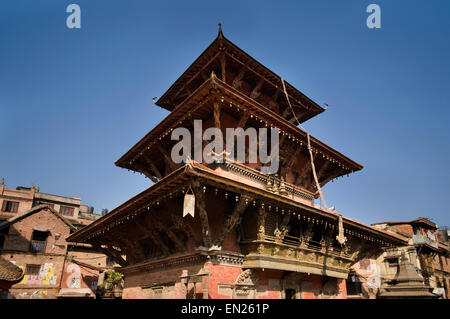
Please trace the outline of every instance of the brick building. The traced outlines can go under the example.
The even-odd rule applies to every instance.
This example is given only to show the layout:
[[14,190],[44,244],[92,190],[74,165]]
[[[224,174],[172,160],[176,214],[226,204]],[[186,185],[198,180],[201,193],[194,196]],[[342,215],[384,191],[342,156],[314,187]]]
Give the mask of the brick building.
[[[347,284],[348,291],[351,298],[376,298],[381,297],[392,288],[395,290],[397,276],[401,259],[408,262],[411,270],[421,280],[417,279],[416,288],[420,282],[422,292],[433,293],[436,297],[448,299],[448,291],[450,276],[449,243],[448,236],[440,236],[436,224],[425,218],[421,217],[411,221],[383,222],[372,224],[375,227],[404,238],[405,244],[385,249],[382,254],[361,260],[353,265]],[[405,295],[402,297],[414,297],[413,292],[407,292],[411,295]],[[419,295],[423,293],[416,291]]]
[[73,198],[44,193],[40,192],[39,187],[32,186],[30,187],[26,187],[20,186],[15,189],[10,189],[6,188],[4,178],[0,182],[0,221],[23,213],[38,205],[46,205],[58,212],[76,226],[79,225],[86,225],[97,219],[99,216],[93,213],[93,207],[81,204],[81,199],[77,197]]
[[[423,217],[418,218],[410,221],[382,222],[372,225],[378,228],[403,236],[408,239],[408,249],[413,252],[410,256],[413,265],[423,278],[425,285],[429,287],[431,291],[442,296],[444,298],[448,298],[450,283],[450,269],[449,244],[448,237],[439,236],[438,228],[436,224],[428,219]],[[395,264],[396,260],[390,260],[390,262]]]
[[20,268],[23,273],[19,282],[15,282],[6,287],[6,283],[1,287],[0,298],[31,298],[94,297],[99,279],[105,270],[114,266],[104,254],[88,245],[84,245],[67,242],[66,238],[72,233],[90,223],[100,216],[89,212],[88,206],[82,205],[79,198],[70,198],[42,193],[36,188],[32,187],[28,188],[20,187],[14,190],[5,189],[3,181],[0,188],[0,203],[2,210],[0,214],[0,258]]

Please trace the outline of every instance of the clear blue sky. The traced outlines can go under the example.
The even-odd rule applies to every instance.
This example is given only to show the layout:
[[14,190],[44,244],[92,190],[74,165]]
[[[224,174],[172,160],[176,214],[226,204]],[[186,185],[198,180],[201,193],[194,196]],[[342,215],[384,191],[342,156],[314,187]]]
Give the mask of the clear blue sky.
[[[8,187],[39,185],[42,192],[71,196],[79,195],[85,204],[93,205],[97,213],[102,208],[112,209],[152,184],[142,176],[114,166],[114,162],[169,113],[152,104],[152,97],[160,96],[210,43],[217,36],[217,23],[222,22],[225,36],[321,105],[329,103],[329,110],[304,124],[310,133],[365,166],[362,171],[324,186],[325,200],[346,216],[368,223],[390,220],[409,220],[421,216],[429,217],[440,226],[450,225],[449,147],[450,55],[450,1],[444,1],[211,1],[181,1],[177,2],[64,0],[45,1],[3,0],[0,4],[0,177],[4,176]],[[83,24],[80,31],[66,28],[66,6],[71,3],[80,4]],[[366,28],[366,6],[375,2],[381,6],[382,29],[375,30]]]

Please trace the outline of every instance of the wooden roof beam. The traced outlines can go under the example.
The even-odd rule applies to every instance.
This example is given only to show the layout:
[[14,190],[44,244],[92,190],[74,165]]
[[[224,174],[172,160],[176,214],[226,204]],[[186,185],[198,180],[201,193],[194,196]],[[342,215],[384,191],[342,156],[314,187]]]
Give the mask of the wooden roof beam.
[[96,249],[99,250],[112,259],[118,264],[123,267],[127,266],[127,261],[121,256],[120,252],[113,248],[107,245],[103,246],[97,243],[92,242],[88,242]]
[[225,222],[221,233],[215,241],[215,245],[222,247],[224,241],[228,234],[229,234],[241,223],[242,214],[252,200],[254,198],[246,195],[241,195],[232,212]]
[[137,228],[142,230],[141,231],[145,234],[146,234],[147,238],[150,238],[155,245],[160,249],[163,254],[164,255],[168,255],[170,254],[170,250],[164,243],[159,235],[152,229],[148,227],[143,223],[139,223],[135,220],[135,224]]
[[279,104],[278,105],[277,101],[280,91],[277,87],[276,90],[274,94],[271,99],[271,100],[268,105],[270,109],[277,113],[281,112],[280,111]]
[[253,99],[257,99],[260,96],[261,92],[261,88],[264,82],[264,79],[261,78],[258,82],[257,84],[251,92],[249,96]]
[[237,127],[244,128],[247,122],[249,117],[250,117],[250,112],[247,110],[243,112],[240,119],[239,120]]
[[144,175],[155,183],[159,182],[158,181],[148,169],[143,165],[137,162],[135,162],[134,165],[138,168],[140,172],[144,174]]
[[247,69],[245,66],[242,66],[238,74],[234,79],[232,83],[232,85],[235,89],[239,89],[242,84],[242,80],[244,76]]
[[[255,74],[257,77],[261,78],[265,81],[272,85],[273,87],[278,88],[278,85],[274,84],[271,80],[262,75],[258,72],[255,70],[251,68],[251,66],[246,64],[242,62],[238,59],[227,52],[226,54],[232,59],[242,66],[243,67]],[[287,92],[290,99],[292,104],[292,101],[299,102],[300,102],[305,109],[309,109],[300,101],[299,101],[292,96],[289,92]],[[287,86],[286,89],[288,91],[289,89],[290,88],[286,85]]]
[[183,250],[185,245],[183,243],[174,233],[170,228],[165,225],[152,215],[148,215],[147,217],[150,222],[160,231],[166,234],[167,234],[168,238],[172,241],[179,250]]
[[303,166],[299,172],[299,175],[296,180],[294,184],[300,184],[307,175],[311,170],[311,163],[308,157],[305,157],[305,162]]
[[201,245],[201,241],[196,234],[191,226],[187,220],[173,212],[170,214],[173,224],[185,233],[188,237],[189,238],[191,238],[196,245],[199,246]]
[[213,102],[213,115],[214,119],[215,127],[221,129],[221,106],[217,100]]
[[173,170],[177,169],[177,165],[172,161],[166,150],[162,148],[161,144],[158,144],[158,148],[162,155],[163,155],[166,165],[172,170]]
[[296,161],[302,150],[302,146],[298,146],[296,150],[292,153],[291,151],[290,155],[282,166],[282,176],[286,177],[285,175],[291,170]]
[[338,168],[335,168],[329,175],[326,179],[320,182],[319,183],[321,187],[327,183],[331,180],[335,178],[340,171],[341,170],[338,166]]
[[221,75],[222,81],[226,83],[226,57],[224,53],[222,53],[220,64],[221,64]]
[[328,167],[330,163],[330,161],[326,160],[325,161],[325,162],[321,167],[317,173],[317,178],[320,182],[320,180],[323,176],[323,175]]
[[160,172],[154,163],[148,155],[147,153],[143,153],[143,157],[144,159],[150,167],[152,171],[159,180],[163,178],[162,174]]
[[175,93],[173,99],[176,99],[178,95],[182,92],[187,85],[196,78],[213,62],[221,53],[222,52],[218,52],[201,68],[193,75],[190,78],[179,90]]
[[133,236],[133,240],[125,236],[121,236],[123,241],[127,246],[128,250],[130,251],[133,256],[137,257],[138,260],[141,260],[145,258],[145,254],[143,248],[140,244],[138,239],[135,238],[132,234],[133,233],[128,233],[125,235],[132,236]]

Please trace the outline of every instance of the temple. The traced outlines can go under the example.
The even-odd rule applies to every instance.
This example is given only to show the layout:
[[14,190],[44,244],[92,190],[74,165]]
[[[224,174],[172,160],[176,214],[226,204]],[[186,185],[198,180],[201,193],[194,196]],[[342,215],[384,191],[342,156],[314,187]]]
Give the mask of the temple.
[[[308,148],[307,133],[297,126],[322,112],[323,108],[225,38],[220,27],[218,36],[155,103],[171,113],[116,162],[117,166],[141,173],[155,183],[151,187],[132,198],[101,218],[71,235],[67,241],[90,244],[114,259],[121,266],[118,270],[124,274],[123,298],[347,298],[346,281],[352,266],[364,258],[380,255],[387,249],[406,244],[402,236],[347,218],[335,210],[322,207],[313,202],[320,196],[313,174],[313,166],[321,188],[334,179],[360,170],[364,167],[312,136],[310,140],[313,162]],[[202,120],[204,130],[211,127],[219,128],[225,134],[226,128],[276,128],[279,133],[278,144],[269,147],[279,149],[279,170],[274,174],[265,174],[261,172],[262,163],[241,163],[224,153],[220,154],[220,160],[208,163],[187,157],[185,162],[176,163],[172,160],[170,151],[177,142],[171,138],[172,130],[182,126],[194,134],[194,120]],[[195,212],[183,216],[187,194],[194,196]],[[246,158],[250,155],[246,146]]]

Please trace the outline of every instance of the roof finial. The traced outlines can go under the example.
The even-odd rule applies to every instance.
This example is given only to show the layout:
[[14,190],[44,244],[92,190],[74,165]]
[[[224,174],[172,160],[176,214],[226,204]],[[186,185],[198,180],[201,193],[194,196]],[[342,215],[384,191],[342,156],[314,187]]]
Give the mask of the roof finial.
[[222,23],[219,22],[218,24],[219,28],[218,32],[218,36],[221,37],[223,36],[222,31]]

